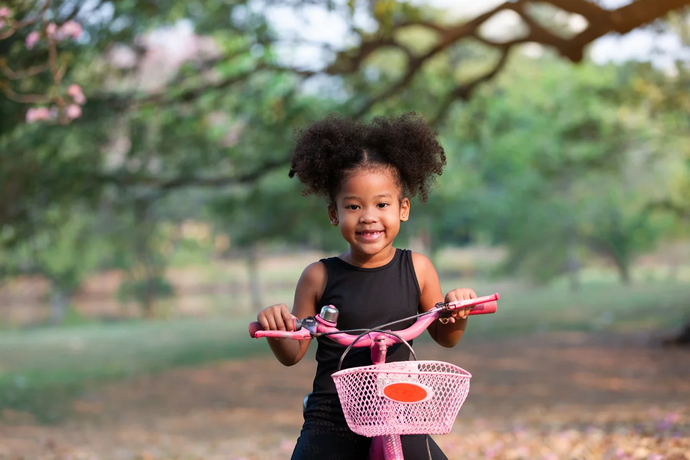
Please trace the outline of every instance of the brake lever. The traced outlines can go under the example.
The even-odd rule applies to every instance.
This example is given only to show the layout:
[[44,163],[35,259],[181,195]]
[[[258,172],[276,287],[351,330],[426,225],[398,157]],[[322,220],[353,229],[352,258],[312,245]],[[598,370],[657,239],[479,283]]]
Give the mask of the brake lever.
[[450,320],[451,312],[448,306],[449,305],[444,302],[438,302],[434,307],[440,309],[439,314],[438,320],[443,324],[448,324]]
[[295,331],[299,330],[303,328],[310,332],[312,335],[317,334],[318,323],[313,315],[305,318],[296,320],[295,323]]

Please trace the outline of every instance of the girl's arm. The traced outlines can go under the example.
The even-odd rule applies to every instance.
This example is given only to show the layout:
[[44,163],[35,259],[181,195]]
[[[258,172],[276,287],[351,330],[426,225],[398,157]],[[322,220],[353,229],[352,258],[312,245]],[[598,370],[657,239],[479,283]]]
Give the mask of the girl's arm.
[[[421,293],[420,298],[420,311],[427,311],[434,307],[438,302],[447,302],[478,297],[472,289],[458,289],[451,291],[444,297],[442,292],[438,275],[434,266],[426,256],[413,252],[412,258]],[[467,311],[459,309],[457,314],[450,318],[450,322],[444,325],[438,321],[433,322],[428,329],[431,336],[436,342],[442,346],[450,348],[455,346],[460,340],[465,330],[467,323]]]
[[[310,316],[315,316],[317,312],[317,303],[325,288],[327,277],[327,273],[324,263],[316,262],[305,268],[297,284],[292,314],[284,304],[273,305],[261,311],[257,317],[264,329],[289,331],[293,330],[292,317],[303,318]],[[291,366],[299,362],[306,353],[310,344],[311,340],[300,340],[268,338],[269,346],[279,362],[286,366]]]

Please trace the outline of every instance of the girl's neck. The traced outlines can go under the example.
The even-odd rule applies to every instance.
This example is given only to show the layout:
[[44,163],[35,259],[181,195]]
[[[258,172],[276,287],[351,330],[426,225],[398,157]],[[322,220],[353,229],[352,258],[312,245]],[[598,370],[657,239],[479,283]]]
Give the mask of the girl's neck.
[[389,263],[394,257],[397,249],[391,244],[378,253],[373,255],[360,253],[351,248],[339,256],[340,259],[354,266],[362,268],[375,268],[383,266]]

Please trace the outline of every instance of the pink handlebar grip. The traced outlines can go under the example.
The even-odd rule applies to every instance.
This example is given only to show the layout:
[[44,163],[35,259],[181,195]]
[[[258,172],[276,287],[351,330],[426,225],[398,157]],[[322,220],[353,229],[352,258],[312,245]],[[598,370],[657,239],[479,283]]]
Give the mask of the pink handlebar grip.
[[454,301],[447,304],[451,310],[456,309],[463,307],[472,306],[474,307],[493,302],[494,303],[500,299],[500,297],[498,293],[488,296],[479,297],[472,299]]
[[256,338],[254,334],[258,331],[264,330],[262,326],[258,321],[254,321],[249,324],[249,334],[252,338]]
[[[273,338],[289,338],[299,340],[310,338],[310,332],[301,328],[299,331],[265,331],[261,324],[257,321],[249,323],[249,333],[252,338],[270,337]],[[293,329],[296,329],[296,324],[297,320],[293,318]]]
[[492,301],[481,304],[475,306],[470,310],[469,315],[473,315],[490,314],[497,312],[497,301]]

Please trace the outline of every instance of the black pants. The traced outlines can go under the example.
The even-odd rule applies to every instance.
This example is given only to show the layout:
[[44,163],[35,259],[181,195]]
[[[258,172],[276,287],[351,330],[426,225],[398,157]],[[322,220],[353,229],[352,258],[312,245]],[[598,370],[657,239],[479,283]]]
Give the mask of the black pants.
[[[337,431],[303,428],[291,458],[291,460],[367,460],[372,439],[358,435],[348,430],[335,430]],[[405,460],[429,460],[425,435],[402,435],[401,439]],[[429,447],[433,460],[449,460],[429,435]]]

